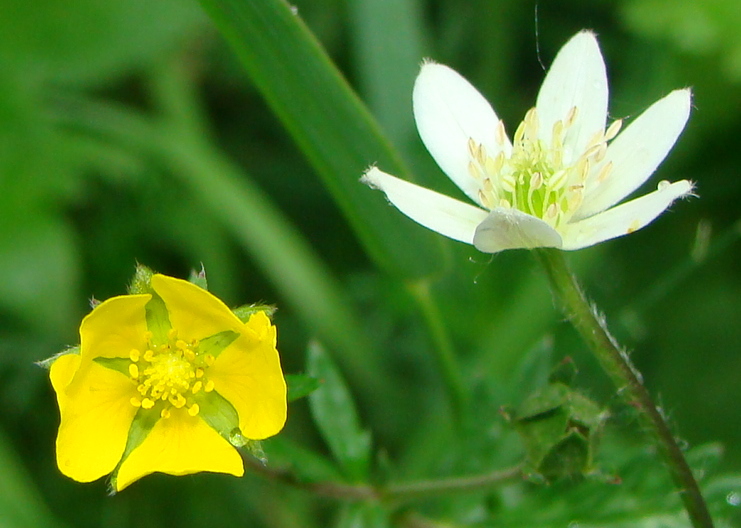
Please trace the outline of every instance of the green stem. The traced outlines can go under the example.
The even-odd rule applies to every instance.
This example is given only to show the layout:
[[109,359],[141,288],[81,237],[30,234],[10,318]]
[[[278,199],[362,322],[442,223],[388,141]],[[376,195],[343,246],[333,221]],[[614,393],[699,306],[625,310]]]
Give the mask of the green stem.
[[433,342],[433,347],[439,367],[442,373],[455,416],[460,417],[466,408],[466,403],[468,399],[468,394],[463,374],[457,359],[452,341],[439,309],[431,295],[429,282],[425,280],[408,283],[408,288],[416,302],[426,324]]
[[298,479],[292,472],[267,466],[250,455],[243,456],[245,464],[252,472],[273,480],[301,489],[320,496],[349,501],[374,500],[392,503],[396,506],[409,502],[453,493],[466,492],[489,489],[521,477],[523,467],[520,465],[479,475],[428,480],[382,486],[374,486],[363,484],[348,484],[340,482],[305,482]]
[[513,467],[478,475],[432,480],[426,480],[407,483],[388,485],[381,491],[383,498],[396,502],[404,502],[454,493],[467,492],[488,489],[522,477],[522,466],[518,465]]
[[642,380],[642,376],[632,364],[626,351],[622,349],[610,333],[603,318],[588,301],[570,270],[561,251],[552,249],[540,249],[533,252],[544,268],[549,279],[553,293],[560,304],[561,309],[598,359],[601,365],[628,403],[637,408],[669,468],[672,479],[677,487],[688,514],[695,528],[713,528],[713,523],[696,480],[679,446],[661,412],[654,403]]

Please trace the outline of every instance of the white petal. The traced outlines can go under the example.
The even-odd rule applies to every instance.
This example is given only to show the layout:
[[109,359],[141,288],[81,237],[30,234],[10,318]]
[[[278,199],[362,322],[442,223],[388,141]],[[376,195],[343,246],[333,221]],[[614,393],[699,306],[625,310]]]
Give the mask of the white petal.
[[[575,215],[579,218],[585,218],[604,210],[615,204],[631,193],[647,180],[670,151],[684,127],[689,116],[691,101],[691,94],[689,89],[674,91],[654,104],[645,111],[618,136],[609,146],[603,162],[595,167],[586,185],[586,191],[582,205]],[[613,168],[603,182],[596,181],[600,170],[606,163],[613,163]]]
[[372,167],[366,172],[361,181],[384,192],[391,203],[411,219],[428,228],[453,239],[472,244],[476,228],[487,216],[488,212],[468,204],[397,178]]
[[564,239],[563,250],[573,250],[590,246],[600,242],[632,233],[642,228],[651,222],[678,198],[690,194],[692,190],[692,184],[685,179],[671,184],[664,181],[659,184],[658,190],[610,209],[586,219],[570,224],[561,230]]
[[543,220],[511,208],[495,208],[477,228],[473,241],[474,246],[479,250],[486,253],[495,253],[507,249],[548,247],[561,247],[562,243],[561,236]]
[[478,192],[482,184],[472,177],[468,169],[470,159],[468,146],[469,138],[482,145],[492,158],[504,149],[507,155],[512,151],[509,139],[504,136],[502,145],[497,142],[498,117],[486,99],[465,79],[455,71],[444,65],[428,62],[423,65],[414,85],[413,96],[413,109],[417,127],[424,144],[437,163],[453,182],[475,202],[479,203]]
[[575,120],[564,141],[565,151],[564,161],[569,163],[581,154],[589,141],[597,131],[604,130],[607,112],[608,96],[608,88],[605,65],[594,34],[587,31],[582,31],[574,36],[559,52],[547,74],[539,93],[536,105],[538,115],[540,119],[540,138],[549,146],[552,136],[553,126],[557,120],[565,121],[574,106],[578,109]]

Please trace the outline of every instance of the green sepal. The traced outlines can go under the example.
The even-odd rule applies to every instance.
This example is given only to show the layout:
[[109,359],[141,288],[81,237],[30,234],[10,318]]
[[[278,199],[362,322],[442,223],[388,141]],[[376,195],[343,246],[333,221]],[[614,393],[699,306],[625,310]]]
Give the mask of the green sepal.
[[250,440],[243,436],[239,427],[239,417],[237,412],[233,405],[216,391],[206,392],[202,390],[192,396],[194,401],[199,407],[199,416],[213,429],[229,442],[236,447],[241,447],[248,444]]
[[49,370],[54,362],[61,357],[70,354],[80,354],[80,345],[75,345],[77,346],[72,346],[46,359],[35,362],[36,365],[47,370]]
[[112,495],[116,493],[116,483],[118,470],[133,450],[140,446],[144,441],[155,425],[160,418],[164,403],[158,401],[153,408],[149,409],[140,408],[134,418],[130,427],[126,445],[122,456],[116,467],[111,475],[109,483],[109,493]]
[[201,265],[201,271],[196,271],[195,269],[191,270],[188,281],[204,290],[208,291],[208,284],[204,265]]
[[153,291],[151,285],[151,279],[155,272],[148,267],[138,263],[136,266],[134,275],[128,287],[128,293],[132,295],[141,294],[151,294]]
[[537,391],[525,400],[516,411],[511,413],[511,419],[515,428],[520,435],[526,453],[527,469],[536,476],[550,482],[564,478],[575,479],[593,472],[593,462],[598,445],[599,437],[607,415],[597,404],[576,390],[568,386],[562,381],[572,381],[576,372],[571,361],[565,361],[555,368],[550,378],[551,382]]
[[548,379],[549,383],[562,383],[567,386],[571,386],[576,378],[577,372],[577,368],[572,358],[566,357],[552,370]]
[[251,304],[249,305],[243,305],[232,310],[235,315],[244,323],[248,322],[251,316],[256,313],[261,312],[265,313],[270,320],[277,310],[277,306],[266,304]]
[[226,348],[237,339],[241,335],[238,333],[230,330],[226,330],[203,339],[199,342],[198,349],[198,356],[202,356],[209,354],[216,358]]
[[151,285],[151,280],[155,272],[149,268],[141,264],[137,264],[134,276],[128,287],[129,294],[149,294],[153,296],[145,306],[145,314],[148,331],[152,333],[152,343],[156,345],[162,345],[168,343],[168,333],[172,327],[170,321],[166,305],[159,295],[155,292]]
[[319,388],[322,384],[320,380],[314,377],[304,374],[294,374],[292,375],[285,375],[285,379],[288,388],[287,395],[287,400],[290,402],[307,396]]
[[163,345],[168,343],[168,334],[172,327],[166,305],[160,296],[153,290],[151,292],[152,297],[145,306],[145,316],[148,330],[152,335],[152,343],[156,345]]
[[255,440],[248,440],[244,446],[250,454],[252,456],[258,460],[265,466],[268,462],[268,458],[263,448],[261,441]]
[[129,368],[132,362],[129,358],[113,358],[97,357],[92,359],[95,362],[106,368],[120,372],[128,377],[129,375]]

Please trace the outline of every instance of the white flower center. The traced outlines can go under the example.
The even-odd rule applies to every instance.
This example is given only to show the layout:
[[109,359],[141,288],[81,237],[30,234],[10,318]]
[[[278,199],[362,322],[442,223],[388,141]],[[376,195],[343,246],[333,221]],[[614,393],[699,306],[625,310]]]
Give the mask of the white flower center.
[[[600,130],[589,141],[583,151],[575,156],[566,150],[564,141],[575,121],[578,110],[574,106],[565,119],[557,121],[553,127],[550,144],[546,144],[538,135],[538,119],[536,109],[530,109],[515,133],[511,153],[508,158],[502,148],[494,158],[488,155],[484,146],[469,138],[468,145],[470,159],[468,168],[470,175],[480,183],[478,195],[480,203],[490,210],[497,207],[514,208],[543,220],[555,229],[569,221],[581,204],[587,185],[598,183],[604,179],[612,169],[612,163],[603,164],[595,179],[589,178],[591,172],[604,158],[607,148],[607,142],[616,136],[622,124],[621,120],[614,121],[606,131]],[[496,137],[500,147],[504,145],[506,136],[501,120],[497,126]]]

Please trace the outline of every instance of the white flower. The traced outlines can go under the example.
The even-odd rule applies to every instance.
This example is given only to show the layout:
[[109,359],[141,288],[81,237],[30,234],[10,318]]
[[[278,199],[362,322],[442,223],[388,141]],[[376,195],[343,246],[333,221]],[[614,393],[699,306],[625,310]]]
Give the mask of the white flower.
[[480,93],[460,75],[446,66],[426,61],[418,75],[413,92],[414,115],[421,138],[440,167],[477,206],[473,206],[397,178],[372,166],[361,181],[381,190],[400,211],[422,225],[451,238],[474,245],[480,251],[494,253],[505,249],[547,247],[574,250],[637,231],[652,221],[675,200],[692,192],[690,181],[660,182],[656,191],[616,206],[646,181],[671,149],[689,117],[691,94],[688,89],[676,90],[652,105],[619,134],[622,120],[613,121],[606,129],[608,89],[604,62],[594,35],[584,30],[573,37],[558,53],[540,89],[535,108],[528,112],[510,142],[501,120]]

